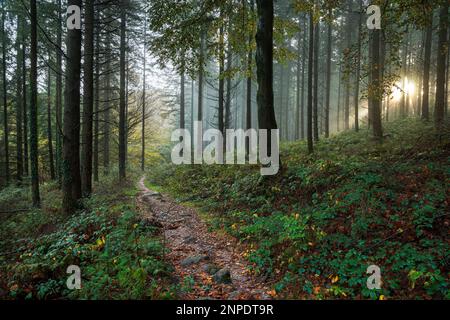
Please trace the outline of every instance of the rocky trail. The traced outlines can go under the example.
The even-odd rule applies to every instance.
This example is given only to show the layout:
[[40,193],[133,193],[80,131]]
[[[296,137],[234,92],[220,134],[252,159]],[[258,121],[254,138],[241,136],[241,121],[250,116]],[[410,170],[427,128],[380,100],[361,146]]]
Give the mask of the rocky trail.
[[256,277],[248,272],[248,263],[243,256],[244,248],[232,237],[208,231],[208,227],[200,218],[195,210],[178,204],[168,196],[152,191],[145,186],[145,176],[139,182],[140,193],[137,199],[137,203],[144,215],[144,219],[161,228],[163,234],[165,246],[167,250],[166,259],[173,265],[175,276],[183,287],[190,287],[180,293],[182,299],[221,299],[225,300],[256,299],[270,299],[270,286],[261,279]]

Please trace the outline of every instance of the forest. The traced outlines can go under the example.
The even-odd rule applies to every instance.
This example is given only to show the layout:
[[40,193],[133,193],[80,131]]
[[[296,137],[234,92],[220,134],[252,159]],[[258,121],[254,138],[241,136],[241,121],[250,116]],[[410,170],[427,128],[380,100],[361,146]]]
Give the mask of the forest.
[[[0,300],[450,300],[450,184],[449,55],[450,31],[449,0],[52,0],[1,0],[0,114]],[[252,141],[251,130],[259,130],[258,143]],[[253,153],[267,154],[256,163]],[[271,166],[277,168],[269,175],[262,174]]]

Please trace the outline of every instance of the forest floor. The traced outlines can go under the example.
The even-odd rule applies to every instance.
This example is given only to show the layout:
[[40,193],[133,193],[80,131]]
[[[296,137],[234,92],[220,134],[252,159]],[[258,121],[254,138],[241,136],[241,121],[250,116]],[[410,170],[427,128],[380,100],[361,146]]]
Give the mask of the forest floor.
[[[448,123],[442,131],[436,132],[432,125],[413,118],[386,123],[384,143],[380,144],[373,141],[366,127],[359,132],[347,131],[316,143],[314,154],[308,154],[305,141],[283,142],[280,151],[283,168],[275,177],[262,177],[258,166],[229,165],[179,166],[171,164],[169,149],[162,153],[160,164],[152,164],[147,173],[146,185],[153,190],[161,190],[179,203],[196,209],[205,225],[201,224],[201,230],[208,228],[218,234],[225,234],[230,243],[237,243],[252,276],[258,279],[266,279],[270,289],[270,297],[277,299],[450,299],[450,237],[450,127]],[[372,264],[380,267],[382,286],[377,290],[368,289],[367,282],[370,275],[367,270]]]
[[200,217],[195,209],[178,204],[168,196],[148,189],[145,185],[145,177],[141,177],[138,186],[141,191],[137,198],[138,207],[142,208],[146,220],[153,225],[157,225],[162,228],[164,243],[168,251],[165,256],[167,260],[174,268],[174,276],[179,279],[183,279],[183,285],[191,287],[179,297],[186,299],[270,299],[270,288],[263,277],[256,277],[249,272],[249,264],[245,257],[245,248],[235,238],[223,233],[211,232],[206,224]]
[[[130,168],[127,182],[119,182],[117,168],[97,182],[91,197],[82,201],[79,212],[72,216],[65,216],[61,209],[62,195],[56,182],[44,182],[41,186],[43,205],[40,209],[29,208],[31,198],[29,180],[20,186],[12,185],[0,191],[0,219],[0,299],[320,299],[450,299],[450,124],[441,132],[436,132],[431,124],[412,119],[386,123],[386,139],[382,145],[373,142],[367,130],[343,133],[316,143],[314,154],[309,156],[305,142],[281,143],[283,169],[276,177],[261,177],[259,166],[175,166],[170,160],[171,145],[159,147],[157,159],[148,160],[145,180],[141,171]],[[69,290],[66,284],[69,265],[79,265],[82,276],[82,290]],[[380,266],[382,285],[380,290],[372,290],[367,287],[367,268],[372,265]]]

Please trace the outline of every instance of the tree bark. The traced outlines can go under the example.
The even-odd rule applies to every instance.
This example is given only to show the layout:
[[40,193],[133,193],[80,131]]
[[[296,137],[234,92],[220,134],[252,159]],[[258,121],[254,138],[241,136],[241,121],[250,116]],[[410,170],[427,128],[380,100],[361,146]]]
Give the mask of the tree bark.
[[[345,81],[345,90],[344,113],[344,130],[348,130],[350,127],[349,117],[350,115],[350,71]],[[347,46],[346,51],[350,52],[352,36],[352,28],[353,24],[352,19],[352,6],[353,0],[348,0],[348,8],[347,6],[348,14],[347,12],[346,30]]]
[[430,71],[431,61],[432,39],[432,23],[430,20],[430,25],[427,26],[425,40],[425,51],[424,62],[423,85],[422,108],[422,119],[428,121],[429,119],[429,103],[430,81]]
[[111,80],[111,72],[112,74],[111,65],[111,35],[110,31],[107,31],[106,38],[106,51],[105,55],[106,63],[105,71],[106,77],[106,84],[105,88],[106,94],[106,99],[104,109],[103,119],[104,123],[103,132],[103,163],[104,175],[109,175],[110,159],[110,118]]
[[7,37],[5,28],[6,10],[6,1],[4,0],[2,8],[2,69],[3,94],[3,101],[4,139],[5,161],[4,163],[6,183],[9,184],[10,179],[9,156],[9,135],[8,116],[7,99],[8,101],[7,83],[7,79],[6,75],[7,71],[6,62],[6,39]]
[[319,120],[318,111],[318,93],[319,87],[318,89],[319,67],[319,59],[320,37],[320,23],[319,21],[315,24],[314,39],[314,65],[313,69],[314,69],[313,85],[314,89],[313,106],[313,123],[314,121],[313,129],[314,139],[316,142],[319,141],[319,125],[318,118]]
[[[223,24],[222,26],[221,24],[219,32],[219,77],[218,100],[218,130],[224,135],[225,131],[224,130],[224,99],[225,81],[224,77],[225,65],[224,30]],[[222,18],[223,20],[223,14],[221,14]]]
[[448,51],[447,42],[448,13],[449,5],[447,0],[441,7],[440,13],[439,30],[439,38],[437,54],[437,67],[436,90],[436,95],[435,118],[435,125],[438,130],[442,127],[444,121],[445,113],[445,85],[446,63]]
[[[27,86],[26,79],[27,75],[26,62],[26,36],[24,31],[22,37],[22,70],[23,74],[22,79],[22,88],[23,108],[22,106],[23,114],[23,144],[24,158],[23,156],[24,161],[23,165],[25,177],[29,175],[29,163],[28,140],[28,121],[27,98]],[[23,27],[25,31],[27,24],[25,18],[23,21]]]
[[54,161],[53,142],[52,127],[52,123],[51,100],[52,99],[51,92],[51,69],[49,66],[48,71],[48,75],[47,98],[47,134],[48,146],[49,158],[50,174],[51,180],[56,180]]
[[362,17],[362,13],[363,7],[361,4],[360,8],[358,24],[358,37],[357,50],[356,75],[355,90],[354,103],[355,131],[358,132],[359,130],[359,99],[360,83],[361,61],[361,48],[362,36],[361,31]]
[[380,65],[381,61],[380,56],[380,30],[375,29],[371,36],[371,49],[372,53],[371,74],[371,80],[370,99],[372,100],[371,107],[372,107],[371,116],[373,128],[373,135],[376,140],[381,142],[383,135],[382,131],[381,112],[381,103],[382,99],[381,88]]
[[312,119],[313,115],[312,116],[313,106],[313,66],[314,44],[314,23],[312,10],[309,15],[309,38],[308,71],[308,81],[307,114],[307,137],[308,151],[310,154],[314,152],[313,139],[313,129],[312,127],[313,123]]
[[58,0],[58,16],[57,37],[56,60],[56,99],[55,103],[56,115],[56,168],[58,179],[59,185],[62,186],[62,144],[63,138],[61,134],[63,124],[62,123],[62,99],[63,95],[62,68],[62,53],[60,48],[62,48],[62,5],[61,0]]
[[259,128],[269,130],[267,142],[268,150],[271,150],[271,144],[270,131],[277,128],[274,109],[273,84],[273,25],[274,15],[273,0],[257,0],[257,8],[258,18],[256,39],[257,47],[256,56],[257,74],[258,88],[257,95]]
[[22,56],[23,52],[21,48],[21,39],[23,31],[23,17],[18,13],[17,19],[17,23],[18,27],[16,37],[16,49],[17,53],[16,58],[17,82],[16,101],[16,133],[17,137],[16,142],[16,178],[19,183],[22,181],[23,167],[23,155],[22,144],[23,146],[22,136],[23,132],[22,127],[23,118],[22,120],[23,113],[22,106],[23,108],[22,93],[22,77],[24,77],[22,67]]
[[31,171],[32,193],[32,202],[34,207],[40,207],[39,177],[38,164],[38,134],[37,113],[38,107],[37,92],[37,17],[36,0],[30,0],[30,14],[31,36],[31,50],[30,57],[31,61],[30,76],[31,96],[30,113],[30,153]]
[[144,36],[143,43],[144,41],[143,47],[144,45],[143,60],[143,81],[142,92],[143,90],[142,97],[142,117],[141,140],[141,171],[145,172],[145,130],[146,108],[146,80],[147,52],[147,41],[146,43],[147,35],[147,16],[145,17],[144,28],[144,33],[143,38]]
[[[80,149],[80,84],[81,62],[81,56],[82,34],[80,29],[67,30],[66,46],[67,48],[67,57],[65,77],[65,99],[63,133],[63,177],[62,181],[63,201],[62,205],[64,213],[68,215],[74,213],[77,208],[78,201],[81,197]],[[68,5],[75,5],[81,8],[82,0],[69,0]]]
[[83,122],[82,133],[82,162],[81,171],[82,193],[84,197],[89,197],[92,192],[92,178],[93,136],[93,105],[94,101],[93,97],[94,93],[94,77],[93,73],[94,69],[94,0],[86,0],[85,5],[85,19],[84,50],[84,75],[83,98]]
[[[328,25],[327,49],[327,58],[326,85],[326,91],[325,114],[325,137],[328,138],[330,133],[329,126],[330,101],[331,85],[331,73],[332,51],[332,26],[331,21]],[[332,9],[329,9],[329,15],[331,19],[332,13]]]
[[120,95],[119,118],[119,176],[120,180],[124,180],[126,177],[126,171],[125,167],[126,157],[126,113],[126,91],[125,87],[126,67],[125,54],[126,56],[126,37],[127,15],[126,10],[127,0],[121,0],[121,7],[120,40]]
[[[246,116],[245,120],[247,130],[251,129],[252,125],[252,77],[253,71],[252,67],[253,59],[253,50],[251,49],[252,41],[253,36],[251,32],[249,34],[248,45],[247,68],[247,72],[246,95]],[[246,142],[246,155],[248,159],[250,151],[250,144],[248,140]],[[253,0],[250,0],[250,10],[253,14],[254,8],[254,4]]]

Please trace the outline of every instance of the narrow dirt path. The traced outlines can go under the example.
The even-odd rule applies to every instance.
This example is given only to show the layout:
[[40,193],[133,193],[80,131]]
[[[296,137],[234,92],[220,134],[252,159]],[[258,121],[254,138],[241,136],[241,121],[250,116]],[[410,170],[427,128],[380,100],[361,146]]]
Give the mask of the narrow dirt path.
[[190,290],[182,293],[181,299],[228,299],[232,300],[245,299],[271,299],[268,294],[270,287],[263,281],[249,274],[246,261],[243,255],[244,248],[232,237],[208,231],[208,227],[199,217],[194,209],[179,205],[167,196],[148,189],[145,185],[143,176],[139,182],[140,193],[137,199],[138,204],[141,208],[145,219],[162,228],[163,232],[165,245],[168,250],[166,257],[174,267],[176,276],[184,286],[190,286]]

